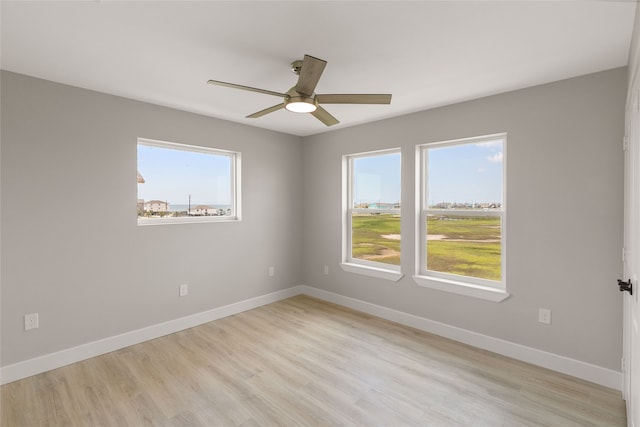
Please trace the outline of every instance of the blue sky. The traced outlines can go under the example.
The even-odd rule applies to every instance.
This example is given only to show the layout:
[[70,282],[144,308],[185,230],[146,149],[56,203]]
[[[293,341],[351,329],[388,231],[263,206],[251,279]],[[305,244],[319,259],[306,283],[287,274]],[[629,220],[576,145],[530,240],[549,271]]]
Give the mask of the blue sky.
[[[427,162],[428,184],[428,206],[443,202],[475,203],[496,202],[502,203],[503,145],[501,140],[446,146],[429,149]],[[355,204],[377,202],[394,203],[400,201],[401,186],[400,181],[400,153],[394,153],[355,158],[353,162],[354,172],[354,189],[353,200]]]
[[231,205],[231,188],[230,175],[232,158],[228,156],[207,153],[178,150],[138,144],[138,170],[145,180],[145,183],[138,184],[138,198],[146,200],[158,200],[167,201],[171,204],[187,205],[191,194],[191,205]]
[[362,203],[383,202],[394,203],[400,201],[401,186],[400,175],[401,177],[400,153],[392,153],[388,154],[354,158],[353,163],[354,182],[353,197],[353,202],[356,204]]
[[[138,198],[146,200],[158,199],[174,204],[187,205],[191,194],[191,205],[231,205],[231,188],[230,175],[232,158],[228,156],[199,152],[178,150],[138,144],[138,170],[147,182],[138,185]],[[428,150],[427,172],[429,177],[428,202],[429,206],[442,202],[502,202],[502,183],[503,151],[502,140],[490,142],[437,147]],[[401,184],[401,153],[386,154],[354,158],[354,203],[386,202],[391,203],[400,202]]]
[[428,179],[428,206],[443,202],[470,202],[502,202],[503,146],[502,141],[497,141],[474,144],[453,145],[430,149],[428,153],[428,163],[427,167]]

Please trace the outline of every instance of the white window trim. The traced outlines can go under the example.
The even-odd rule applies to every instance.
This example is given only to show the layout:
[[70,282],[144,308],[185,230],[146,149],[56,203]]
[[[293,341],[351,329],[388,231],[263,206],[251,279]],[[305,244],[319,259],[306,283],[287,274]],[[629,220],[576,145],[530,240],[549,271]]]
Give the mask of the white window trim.
[[414,275],[413,279],[418,286],[461,295],[473,297],[495,302],[501,302],[510,296],[509,292],[494,287],[490,287],[472,284],[471,283],[438,278],[432,276]]
[[[400,280],[404,275],[401,271],[401,266],[394,265],[358,259],[352,257],[352,226],[351,217],[352,213],[363,209],[352,208],[353,192],[352,183],[353,185],[353,157],[360,157],[397,153],[401,153],[401,148],[396,148],[351,154],[343,156],[342,173],[343,180],[342,185],[343,191],[342,214],[342,261],[340,265],[343,270],[349,272],[396,282]],[[401,209],[366,209],[367,213],[401,214]]]
[[400,280],[404,275],[399,271],[395,271],[390,269],[364,265],[346,262],[341,262],[340,266],[344,271],[368,276],[382,279],[396,282]]
[[[506,161],[503,161],[502,211],[472,211],[427,209],[426,168],[426,152],[430,148],[469,143],[480,143],[499,139],[503,139],[503,155],[506,160],[507,138],[507,133],[499,133],[490,135],[423,144],[416,146],[415,166],[416,178],[416,227],[419,236],[416,240],[415,260],[416,274],[412,276],[414,280],[419,286],[451,293],[473,297],[495,302],[503,301],[510,296],[506,289],[506,189],[507,185],[506,178]],[[426,266],[424,262],[426,258],[426,224],[427,214],[437,212],[467,216],[500,216],[502,229],[501,272],[501,281],[488,280],[426,270]]]
[[188,217],[154,218],[138,218],[138,226],[170,225],[177,224],[209,223],[216,222],[236,222],[241,219],[236,216],[229,216],[225,217],[221,216],[213,216],[211,217]]
[[228,156],[232,158],[231,169],[233,204],[235,215],[231,216],[184,217],[158,218],[143,218],[137,217],[137,226],[144,226],[182,224],[223,222],[236,222],[241,220],[241,153],[239,152],[207,147],[196,146],[171,142],[142,138],[137,138],[137,144],[185,151],[189,151],[214,154]]

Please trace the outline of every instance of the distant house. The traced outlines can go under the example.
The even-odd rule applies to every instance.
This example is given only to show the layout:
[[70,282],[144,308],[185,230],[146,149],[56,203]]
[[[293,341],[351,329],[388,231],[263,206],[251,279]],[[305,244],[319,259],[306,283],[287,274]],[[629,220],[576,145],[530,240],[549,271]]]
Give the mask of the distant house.
[[156,200],[152,200],[150,201],[144,202],[144,209],[145,211],[156,212],[167,212],[169,206],[168,202],[164,201]]
[[399,204],[395,203],[378,202],[376,203],[369,203],[368,209],[395,209],[399,208]]
[[202,216],[206,216],[213,215],[217,214],[217,209],[214,208],[210,206],[204,205],[199,205],[189,210],[189,215]]

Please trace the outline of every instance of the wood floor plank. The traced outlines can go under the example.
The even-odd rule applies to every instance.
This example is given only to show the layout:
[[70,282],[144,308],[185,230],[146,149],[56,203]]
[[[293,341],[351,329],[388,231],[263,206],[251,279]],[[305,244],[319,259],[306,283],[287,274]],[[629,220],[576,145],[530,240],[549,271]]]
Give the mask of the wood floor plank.
[[62,426],[66,427],[151,426],[193,427],[236,426],[474,426],[563,426],[626,426],[625,406],[620,392],[449,340],[307,296],[298,296],[2,386],[0,426],[8,427]]

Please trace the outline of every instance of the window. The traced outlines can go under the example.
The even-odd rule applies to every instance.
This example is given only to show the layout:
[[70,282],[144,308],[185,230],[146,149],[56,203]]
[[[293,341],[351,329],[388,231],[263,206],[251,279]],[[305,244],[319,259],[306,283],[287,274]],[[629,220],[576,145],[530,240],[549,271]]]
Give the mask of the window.
[[343,157],[344,170],[343,174],[345,201],[343,233],[343,261],[342,266],[345,270],[398,281],[402,276],[400,272],[400,229],[401,157],[399,149],[388,150],[350,155]]
[[137,174],[138,196],[137,205],[138,225],[196,222],[208,222],[239,219],[239,185],[240,153],[145,139],[138,139],[137,152]]
[[443,290],[499,301],[507,297],[505,286],[505,169],[506,134],[427,144],[417,147],[421,165],[419,184],[421,195],[420,199],[419,244],[419,266],[417,274],[414,278],[418,284]]

